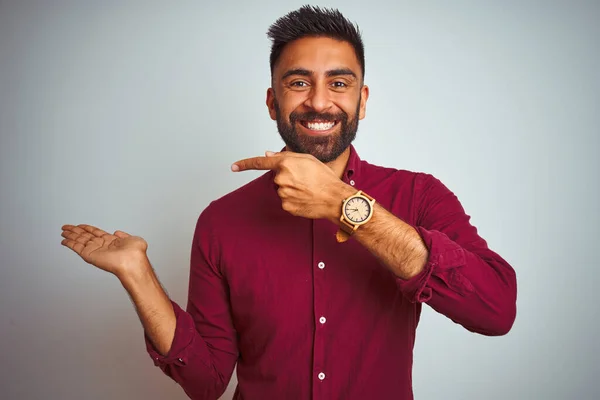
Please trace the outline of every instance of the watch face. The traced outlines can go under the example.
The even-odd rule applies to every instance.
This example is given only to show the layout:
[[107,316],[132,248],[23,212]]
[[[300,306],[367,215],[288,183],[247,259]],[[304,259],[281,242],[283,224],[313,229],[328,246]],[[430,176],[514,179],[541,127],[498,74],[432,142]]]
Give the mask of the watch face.
[[344,211],[345,215],[347,219],[354,223],[359,223],[363,222],[367,219],[369,215],[371,210],[371,206],[369,202],[365,199],[360,197],[356,197],[351,199],[346,203]]

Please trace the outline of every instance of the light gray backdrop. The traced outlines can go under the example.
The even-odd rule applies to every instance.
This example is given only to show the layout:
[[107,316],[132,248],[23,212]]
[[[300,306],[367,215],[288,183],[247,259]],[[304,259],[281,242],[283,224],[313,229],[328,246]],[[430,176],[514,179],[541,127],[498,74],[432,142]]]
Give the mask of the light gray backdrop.
[[[181,389],[154,367],[144,348],[141,327],[127,296],[115,278],[88,265],[59,244],[61,224],[92,223],[109,230],[121,229],[148,239],[151,260],[173,299],[185,306],[190,242],[197,216],[208,203],[260,174],[252,172],[235,175],[228,170],[231,162],[283,146],[263,102],[269,83],[267,25],[303,3],[298,1],[224,2],[167,2],[17,1],[0,1],[0,258],[0,399],[185,399]],[[515,266],[519,284],[518,317],[512,331],[506,337],[491,338],[473,335],[425,306],[415,349],[414,384],[416,399],[591,399],[600,397],[597,307],[599,216],[600,55],[600,6],[598,1],[413,1],[329,2],[321,5],[336,6],[361,25],[366,45],[367,81],[371,88],[367,117],[361,124],[356,145],[362,157],[372,163],[433,173],[456,193],[491,246]],[[234,378],[224,398],[233,394]]]

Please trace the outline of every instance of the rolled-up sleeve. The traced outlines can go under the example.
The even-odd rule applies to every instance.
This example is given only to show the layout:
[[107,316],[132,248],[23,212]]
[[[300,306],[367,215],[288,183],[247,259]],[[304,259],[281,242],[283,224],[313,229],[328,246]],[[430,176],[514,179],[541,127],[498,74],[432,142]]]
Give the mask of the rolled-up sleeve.
[[405,297],[414,302],[427,303],[434,309],[470,331],[486,335],[502,335],[508,333],[514,322],[516,315],[516,305],[517,287],[515,271],[509,263],[488,247],[487,242],[478,234],[477,230],[470,222],[470,216],[466,214],[457,197],[437,179],[427,174],[420,174],[415,185],[416,196],[419,200],[417,211],[415,228],[429,251],[429,256],[424,269],[416,276],[408,280],[398,279],[398,284]]
[[210,218],[210,205],[199,217],[194,236],[191,254],[191,262],[187,309],[185,311],[176,303],[172,301],[173,308],[176,316],[176,328],[174,338],[168,354],[162,355],[158,353],[148,337],[144,335],[148,353],[156,365],[168,376],[178,383],[191,399],[217,400],[224,392],[231,378],[238,355],[237,340],[231,317],[227,283],[219,269],[219,247],[214,244],[215,230]]
[[146,348],[155,365],[163,368],[170,364],[182,366],[187,364],[189,358],[188,351],[196,333],[193,321],[190,315],[181,309],[177,302],[171,301],[176,317],[176,329],[172,344],[169,353],[163,356],[156,349],[147,335],[144,336],[146,344]]

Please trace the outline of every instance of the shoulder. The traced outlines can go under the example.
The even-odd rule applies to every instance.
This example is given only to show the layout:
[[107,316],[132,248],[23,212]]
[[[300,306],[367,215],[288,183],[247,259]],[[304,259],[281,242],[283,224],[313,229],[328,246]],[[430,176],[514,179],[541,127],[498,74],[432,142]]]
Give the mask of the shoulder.
[[375,164],[361,159],[361,172],[368,180],[374,184],[378,184],[385,183],[389,187],[400,189],[408,189],[412,191],[422,191],[434,186],[443,185],[440,180],[430,173],[421,171],[397,168]]
[[373,164],[366,161],[361,161],[361,175],[365,181],[360,184],[366,191],[386,202],[390,208],[405,216],[412,215],[417,219],[421,216],[441,207],[454,210],[461,207],[454,193],[436,176],[429,172],[389,167]]

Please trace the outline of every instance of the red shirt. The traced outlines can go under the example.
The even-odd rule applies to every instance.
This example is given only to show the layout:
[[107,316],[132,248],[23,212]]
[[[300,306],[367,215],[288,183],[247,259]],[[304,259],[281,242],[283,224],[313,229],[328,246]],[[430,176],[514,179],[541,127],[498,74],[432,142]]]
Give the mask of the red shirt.
[[390,398],[408,400],[413,398],[411,377],[415,334],[423,302],[468,330],[485,335],[504,335],[510,330],[516,315],[516,279],[514,269],[502,258],[490,249],[471,224],[456,196],[432,175],[376,166],[359,159],[353,146],[342,180],[374,197],[378,203],[415,228],[431,252],[423,273],[407,281],[396,277],[355,239],[339,244],[334,237],[338,227],[326,220],[312,220],[293,216],[282,209],[271,171],[212,203],[200,214],[193,240],[187,311],[173,303],[177,318],[175,338],[169,355],[161,358],[146,337],[147,348],[155,363],[193,399],[218,399],[226,389],[237,361],[238,384],[233,398],[240,400],[271,399],[357,400]]

